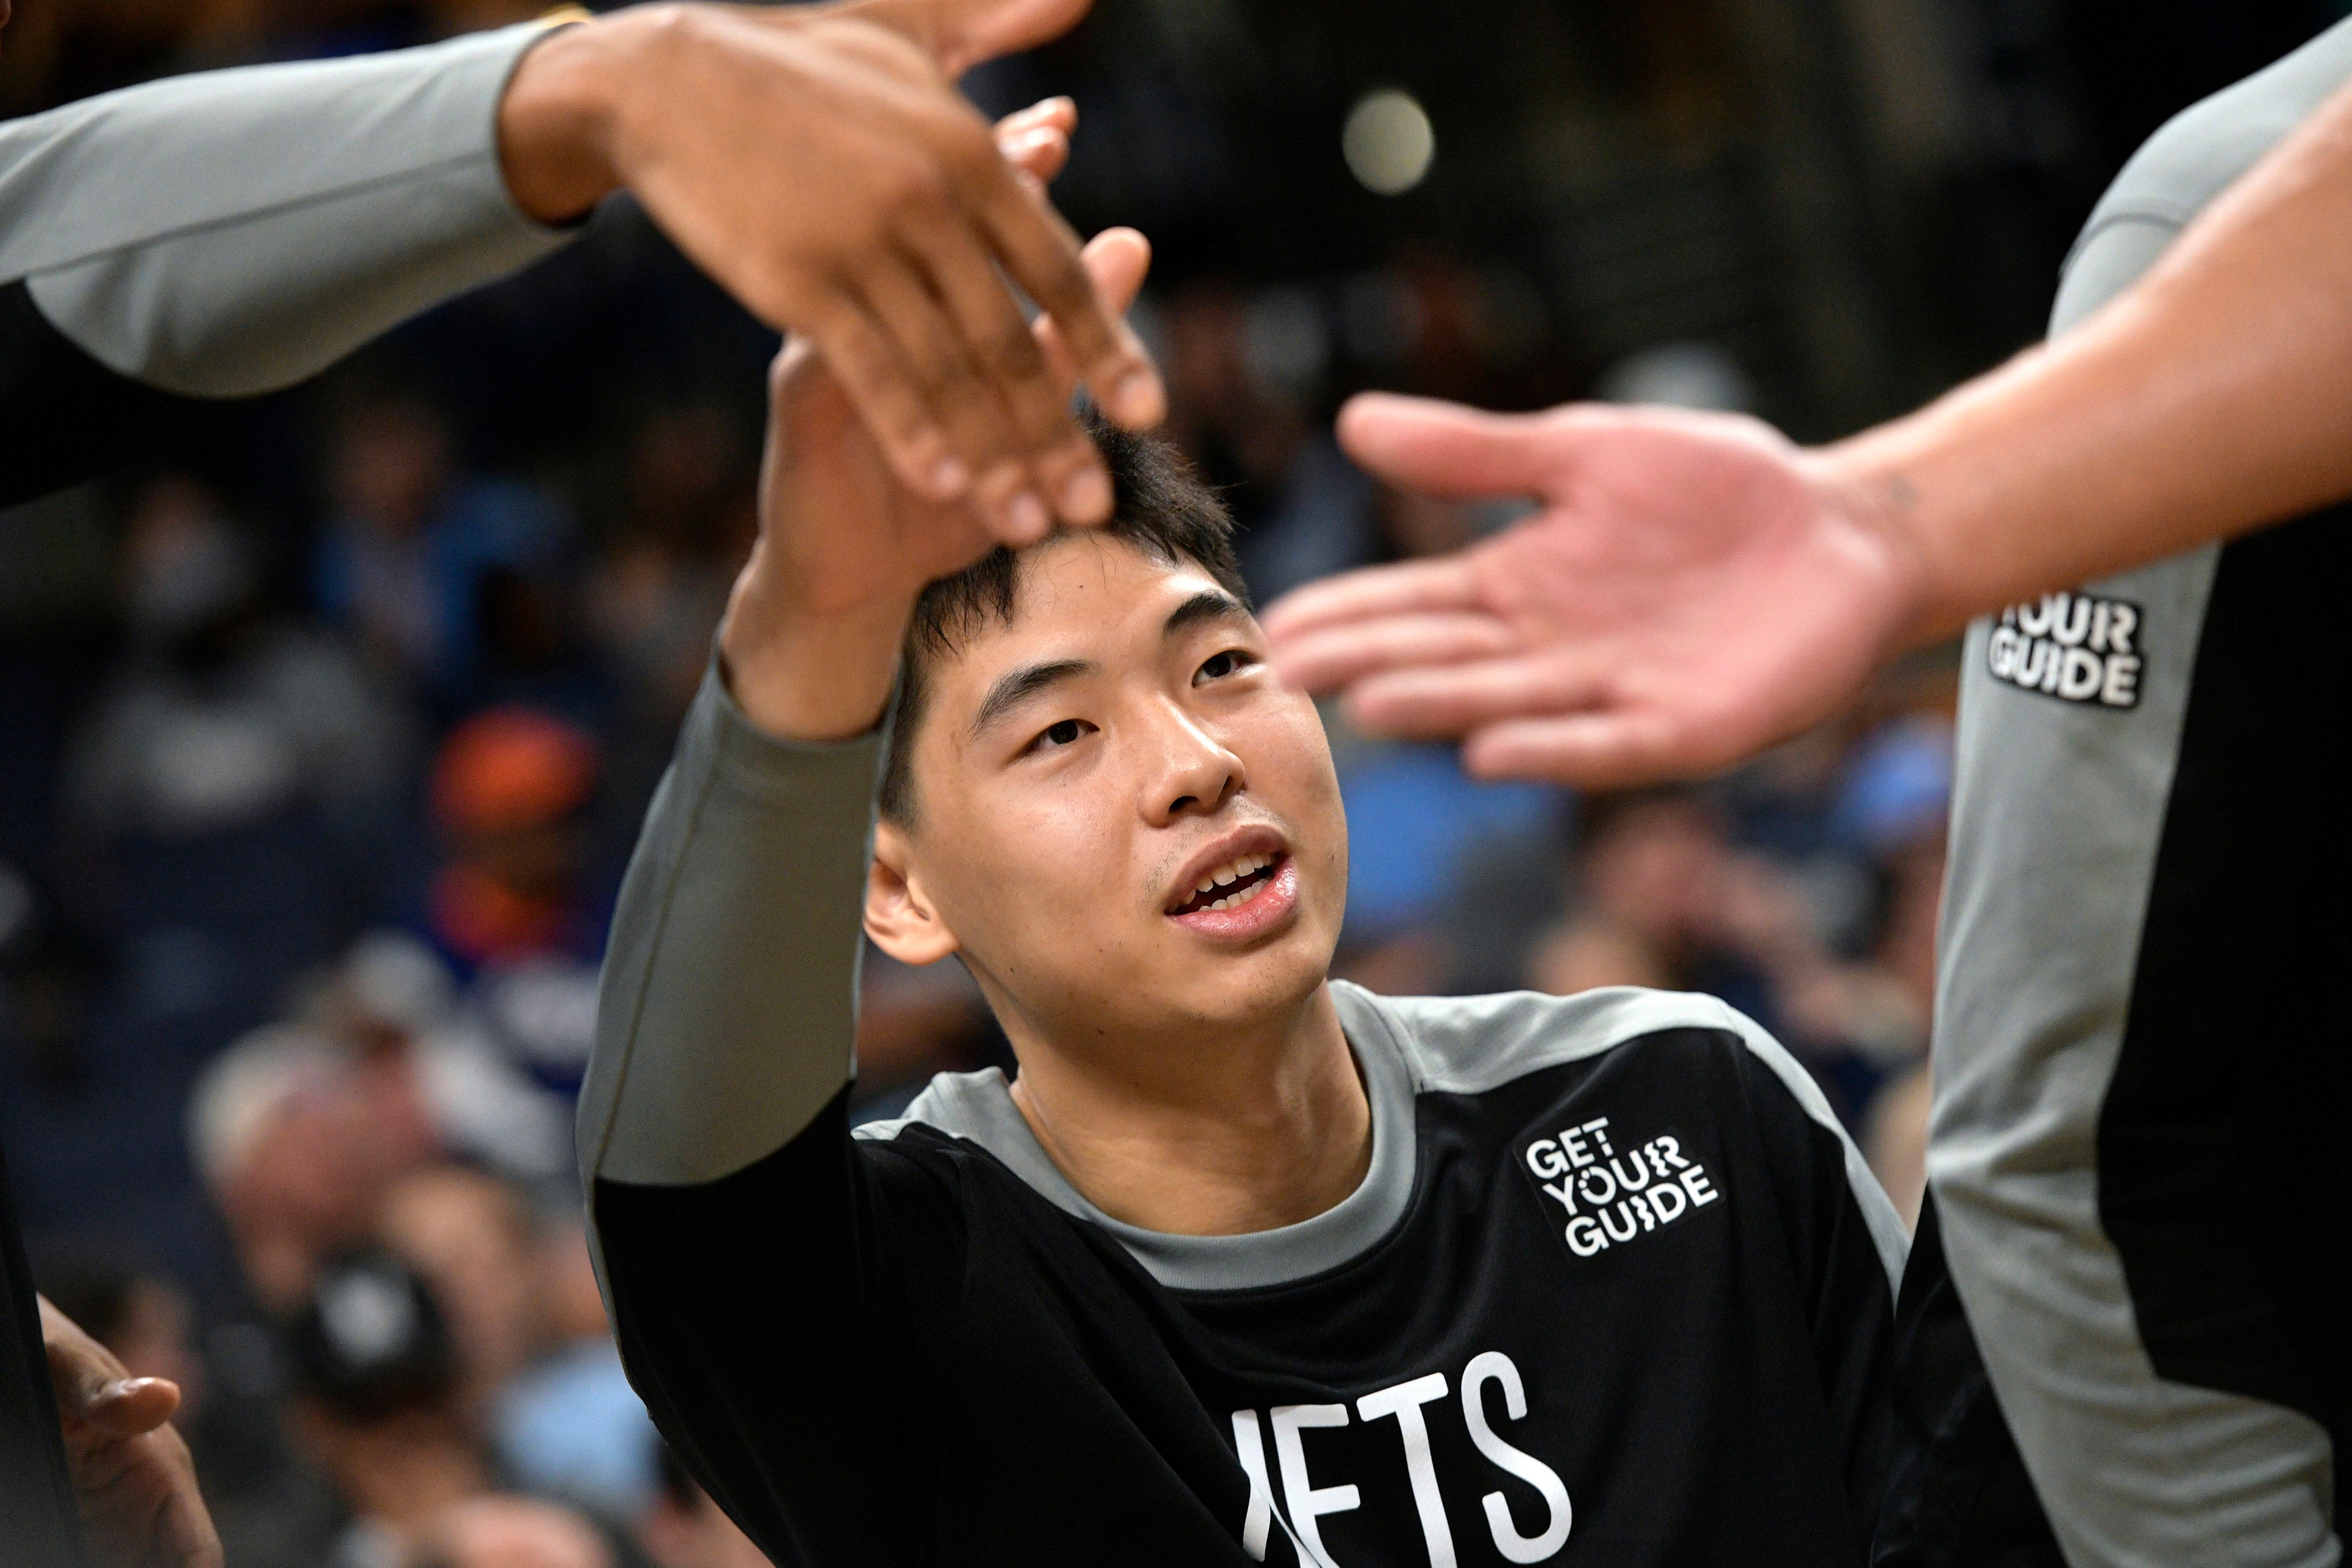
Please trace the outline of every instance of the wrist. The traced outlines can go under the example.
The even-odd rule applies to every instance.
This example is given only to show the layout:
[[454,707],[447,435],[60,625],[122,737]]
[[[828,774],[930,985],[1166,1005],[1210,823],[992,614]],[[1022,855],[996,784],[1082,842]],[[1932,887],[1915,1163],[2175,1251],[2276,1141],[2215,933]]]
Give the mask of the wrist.
[[758,729],[777,739],[811,742],[835,742],[870,732],[881,722],[895,682],[898,655],[913,605],[883,600],[816,611],[794,605],[762,580],[757,551],[737,583],[718,641],[722,674],[745,715]]
[[519,60],[499,102],[497,127],[500,161],[510,195],[523,214],[541,223],[562,224],[580,219],[621,184],[612,151],[631,35],[640,26],[635,14],[551,26]]
[[1955,601],[1950,571],[1938,548],[1937,498],[1902,425],[1876,429],[1811,453],[1817,483],[1880,562],[1895,602],[1888,656],[1937,641],[1965,627],[1971,612]]

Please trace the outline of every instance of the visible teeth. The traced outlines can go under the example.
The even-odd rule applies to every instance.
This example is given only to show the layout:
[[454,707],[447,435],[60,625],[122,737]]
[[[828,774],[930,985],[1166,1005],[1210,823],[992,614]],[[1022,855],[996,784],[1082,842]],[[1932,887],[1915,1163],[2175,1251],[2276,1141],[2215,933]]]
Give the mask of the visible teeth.
[[[1271,865],[1275,857],[1252,853],[1214,868],[1197,884],[1195,894],[1208,894],[1220,888],[1226,887]],[[1199,907],[1205,910],[1226,910],[1248,901],[1257,889],[1253,888],[1244,891],[1238,891]]]

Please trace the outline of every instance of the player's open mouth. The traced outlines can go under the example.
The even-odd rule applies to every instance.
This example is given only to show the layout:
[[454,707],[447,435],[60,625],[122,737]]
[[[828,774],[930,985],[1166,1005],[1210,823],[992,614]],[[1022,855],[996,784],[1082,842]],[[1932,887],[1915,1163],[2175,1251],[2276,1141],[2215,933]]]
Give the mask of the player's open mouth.
[[1166,912],[1179,918],[1202,912],[1234,910],[1252,902],[1269,886],[1286,865],[1289,857],[1279,852],[1244,854],[1204,873],[1193,891]]

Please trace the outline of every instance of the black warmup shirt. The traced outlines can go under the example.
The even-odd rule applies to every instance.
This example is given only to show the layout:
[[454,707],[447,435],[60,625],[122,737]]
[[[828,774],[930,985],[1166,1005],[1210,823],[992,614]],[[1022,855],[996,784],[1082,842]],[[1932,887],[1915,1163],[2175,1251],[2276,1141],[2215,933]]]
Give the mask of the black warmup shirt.
[[793,747],[751,732],[713,681],[698,703],[622,898],[583,1129],[601,1265],[625,1357],[656,1420],[730,1513],[779,1562],[1456,1564],[1820,1564],[1863,1562],[1886,1495],[1893,1447],[1892,1282],[1902,1266],[1901,1226],[1801,1068],[1748,1021],[1710,998],[1634,991],[1396,1002],[1338,984],[1334,998],[1371,1102],[1374,1152],[1362,1186],[1315,1220],[1256,1236],[1191,1238],[1138,1231],[1097,1212],[1050,1163],[994,1072],[938,1079],[903,1121],[850,1131],[845,1111],[857,908],[878,742]]

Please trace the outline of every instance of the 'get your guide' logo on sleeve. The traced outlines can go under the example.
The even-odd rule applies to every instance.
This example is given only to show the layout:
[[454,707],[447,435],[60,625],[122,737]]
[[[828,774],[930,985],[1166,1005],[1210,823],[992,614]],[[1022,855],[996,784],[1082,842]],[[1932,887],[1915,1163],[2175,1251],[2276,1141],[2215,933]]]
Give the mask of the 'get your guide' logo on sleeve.
[[1988,641],[1988,671],[1996,680],[2073,703],[2126,710],[2137,705],[2143,658],[2137,639],[2142,621],[2140,607],[2129,602],[2079,593],[2057,593],[2003,611]]
[[1675,1224],[1722,1196],[1704,1165],[1685,1153],[1675,1135],[1660,1134],[1623,1149],[1613,1138],[1610,1120],[1602,1116],[1535,1140],[1522,1151],[1522,1160],[1541,1192],[1559,1208],[1565,1243],[1575,1257],[1588,1258]]

